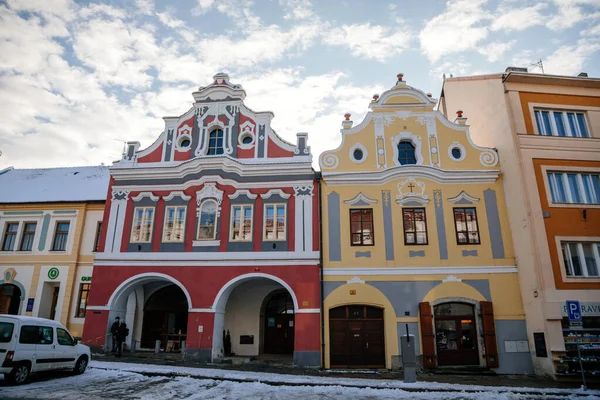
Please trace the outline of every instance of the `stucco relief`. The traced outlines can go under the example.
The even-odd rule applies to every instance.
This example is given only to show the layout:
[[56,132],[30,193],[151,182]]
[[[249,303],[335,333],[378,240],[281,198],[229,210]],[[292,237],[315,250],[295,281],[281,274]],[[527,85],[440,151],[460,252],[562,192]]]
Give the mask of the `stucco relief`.
[[420,205],[425,205],[429,203],[429,197],[425,193],[425,183],[417,180],[413,177],[410,177],[405,180],[397,184],[398,189],[399,193],[396,198],[396,202],[400,205],[406,205],[412,202],[418,203]]

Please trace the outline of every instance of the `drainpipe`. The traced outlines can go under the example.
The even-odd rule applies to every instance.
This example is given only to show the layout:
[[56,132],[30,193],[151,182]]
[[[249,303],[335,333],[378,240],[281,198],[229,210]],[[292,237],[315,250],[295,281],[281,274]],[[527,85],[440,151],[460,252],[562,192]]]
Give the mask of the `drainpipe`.
[[322,194],[321,179],[322,177],[321,172],[315,172],[316,179],[318,186],[319,221],[319,256],[320,278],[320,308],[321,330],[321,368],[324,369],[325,363],[324,324],[324,293],[323,270],[323,235],[322,212]]

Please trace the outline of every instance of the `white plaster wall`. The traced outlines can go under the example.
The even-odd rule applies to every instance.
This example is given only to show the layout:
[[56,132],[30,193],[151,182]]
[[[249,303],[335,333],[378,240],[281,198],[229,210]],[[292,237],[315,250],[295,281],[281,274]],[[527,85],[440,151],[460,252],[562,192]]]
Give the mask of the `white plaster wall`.
[[93,272],[93,266],[78,266],[76,277],[73,285],[72,292],[72,301],[69,318],[69,324],[83,324],[86,318],[76,318],[75,316],[77,311],[78,305],[80,286],[81,283],[91,283],[91,281],[82,281],[82,277],[91,277]]
[[[66,290],[66,283],[68,276],[69,266],[42,266],[41,268],[40,275],[36,291],[34,306],[32,315],[36,317],[39,316],[41,303],[43,303],[42,294],[45,282],[54,283],[59,284],[59,296],[56,308],[55,321],[60,322],[62,315],[62,311]],[[50,279],[48,276],[48,271],[54,267],[59,269],[59,276],[55,279]],[[50,307],[51,304],[45,304],[46,307]],[[53,297],[50,294],[50,303]]]
[[21,284],[25,288],[25,293],[22,294],[24,298],[21,302],[19,309],[19,315],[26,315],[26,309],[27,303],[31,289],[32,280],[35,268],[34,266],[20,266],[4,265],[0,265],[0,280],[4,281],[5,273],[7,269],[11,268],[15,269],[16,273],[14,280]]
[[98,222],[102,221],[103,215],[103,211],[88,211],[86,214],[86,218],[84,223],[82,240],[80,247],[80,255],[91,255],[95,254],[93,251],[96,237],[96,233]]
[[[225,312],[224,323],[224,329],[230,331],[232,344],[232,352],[237,355],[250,356],[254,356],[259,355],[260,333],[260,314],[262,303],[265,298],[270,292],[283,288],[280,284],[263,280],[256,282],[246,282],[235,288],[229,297]],[[254,344],[250,345],[239,345],[240,335],[254,335]]]

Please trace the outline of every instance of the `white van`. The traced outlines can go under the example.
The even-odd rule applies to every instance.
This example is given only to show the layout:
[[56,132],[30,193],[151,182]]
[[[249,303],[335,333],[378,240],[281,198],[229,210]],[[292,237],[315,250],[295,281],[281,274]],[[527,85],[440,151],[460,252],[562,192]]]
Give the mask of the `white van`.
[[4,374],[5,378],[14,384],[21,384],[26,381],[30,373],[42,371],[61,369],[69,369],[77,374],[81,374],[85,371],[91,356],[89,347],[78,343],[63,325],[53,320],[25,316],[5,315],[0,315],[0,373]]

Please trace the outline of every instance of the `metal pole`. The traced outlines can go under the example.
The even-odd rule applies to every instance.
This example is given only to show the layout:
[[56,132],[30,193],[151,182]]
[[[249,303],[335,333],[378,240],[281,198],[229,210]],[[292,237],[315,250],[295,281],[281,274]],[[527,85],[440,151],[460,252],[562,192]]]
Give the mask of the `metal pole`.
[[584,373],[583,364],[582,362],[580,349],[578,337],[578,333],[577,331],[575,332],[576,336],[576,343],[578,355],[578,357],[581,373],[582,380],[583,386],[583,390],[587,390],[586,385]]

